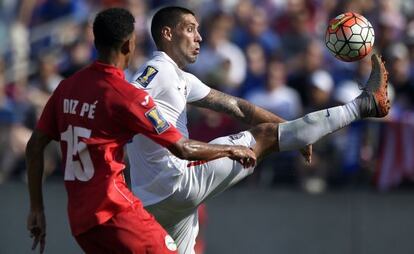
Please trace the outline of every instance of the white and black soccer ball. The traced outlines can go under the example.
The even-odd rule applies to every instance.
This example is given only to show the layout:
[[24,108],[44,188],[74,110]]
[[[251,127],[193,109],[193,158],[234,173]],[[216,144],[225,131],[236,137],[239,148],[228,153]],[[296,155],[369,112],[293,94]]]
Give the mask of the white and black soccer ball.
[[347,12],[339,15],[330,21],[325,35],[325,43],[328,49],[333,53],[335,57],[343,61],[350,62],[361,59],[369,54],[373,47],[375,39],[374,29],[369,21],[363,16],[357,13],[351,12]]

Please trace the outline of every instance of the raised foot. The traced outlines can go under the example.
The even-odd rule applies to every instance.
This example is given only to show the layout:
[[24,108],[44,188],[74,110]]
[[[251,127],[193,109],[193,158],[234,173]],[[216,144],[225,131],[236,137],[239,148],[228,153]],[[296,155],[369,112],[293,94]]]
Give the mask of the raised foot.
[[390,100],[389,102],[387,87],[388,89],[388,73],[385,67],[384,62],[378,55],[374,54],[371,57],[372,68],[371,73],[366,85],[363,89],[364,90],[358,98],[366,101],[361,103],[361,111],[362,117],[376,117],[380,118],[385,116],[389,113],[390,107]]

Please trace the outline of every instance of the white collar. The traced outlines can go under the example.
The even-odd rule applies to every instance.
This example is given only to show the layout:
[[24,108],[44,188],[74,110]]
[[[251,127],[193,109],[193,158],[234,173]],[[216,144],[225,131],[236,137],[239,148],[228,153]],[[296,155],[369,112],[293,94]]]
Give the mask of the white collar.
[[176,68],[180,69],[173,59],[167,54],[165,52],[161,51],[154,51],[153,53],[153,57],[159,57],[164,59],[168,61],[173,64]]

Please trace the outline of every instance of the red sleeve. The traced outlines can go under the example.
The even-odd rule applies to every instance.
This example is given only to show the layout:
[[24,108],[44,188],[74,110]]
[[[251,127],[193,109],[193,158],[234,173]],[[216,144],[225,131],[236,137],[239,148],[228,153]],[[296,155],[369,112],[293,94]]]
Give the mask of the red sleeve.
[[144,135],[161,145],[167,147],[177,142],[183,135],[170,123],[166,121],[157,108],[152,98],[144,91],[138,89],[139,92],[135,99],[130,102],[126,114],[122,114],[121,118],[128,128],[134,132],[143,134]]
[[60,141],[60,136],[58,128],[58,124],[56,111],[58,106],[56,103],[58,98],[56,89],[49,99],[45,107],[44,108],[40,118],[36,126],[36,129],[40,130],[40,131],[56,141]]

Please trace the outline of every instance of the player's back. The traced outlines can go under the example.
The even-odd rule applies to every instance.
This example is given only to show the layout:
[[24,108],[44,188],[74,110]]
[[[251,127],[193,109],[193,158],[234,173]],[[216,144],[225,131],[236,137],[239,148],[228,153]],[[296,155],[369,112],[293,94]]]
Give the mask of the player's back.
[[77,235],[96,225],[106,221],[118,212],[128,209],[137,204],[138,200],[127,187],[122,171],[125,167],[123,146],[132,138],[134,134],[141,133],[163,146],[167,147],[177,142],[182,136],[178,131],[165,121],[161,121],[156,107],[151,97],[144,91],[135,88],[125,81],[123,71],[111,65],[96,62],[61,82],[47,103],[36,127],[39,131],[60,142],[63,157],[65,185],[68,193],[68,211],[73,234]]
[[[95,63],[78,72],[69,78],[62,82],[57,91],[57,102],[55,103],[58,113],[61,113],[57,119],[58,123],[59,133],[66,132],[73,132],[80,139],[73,142],[74,143],[82,141],[87,144],[89,152],[97,158],[93,161],[95,167],[102,169],[118,168],[113,163],[122,163],[118,166],[123,168],[124,166],[122,158],[118,157],[111,158],[102,152],[107,152],[115,156],[117,156],[112,152],[118,148],[121,153],[123,145],[136,133],[128,128],[126,124],[122,124],[123,120],[128,109],[128,105],[141,93],[145,96],[143,92],[131,89],[128,83],[124,80],[122,71],[110,66],[99,63]],[[62,134],[60,138],[64,141]]]
[[[123,160],[124,154],[122,146],[138,132],[136,128],[129,128],[132,124],[128,123],[128,116],[130,109],[130,104],[137,100],[143,101],[146,93],[130,86],[123,78],[123,72],[115,67],[96,62],[62,82],[56,90],[51,99],[53,104],[57,131],[61,135],[55,138],[60,140],[65,168],[65,184],[67,188],[69,204],[68,208],[70,217],[75,220],[75,224],[71,224],[74,234],[81,232],[90,227],[107,219],[115,213],[128,207],[137,200],[128,189],[123,178],[122,171],[125,167]],[[135,124],[139,125],[135,118]]]
[[107,138],[114,137],[130,136],[134,134],[123,125],[119,123],[122,111],[125,111],[131,101],[136,99],[138,95],[136,89],[132,89],[128,83],[124,80],[122,71],[100,63],[95,63],[77,73],[62,82],[59,93],[62,102],[64,115],[62,124],[70,124],[80,126],[94,130],[94,136],[102,136]]

